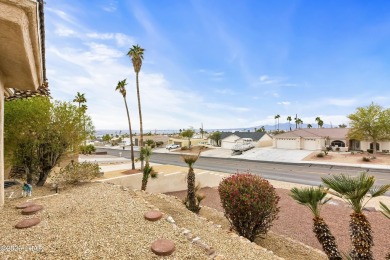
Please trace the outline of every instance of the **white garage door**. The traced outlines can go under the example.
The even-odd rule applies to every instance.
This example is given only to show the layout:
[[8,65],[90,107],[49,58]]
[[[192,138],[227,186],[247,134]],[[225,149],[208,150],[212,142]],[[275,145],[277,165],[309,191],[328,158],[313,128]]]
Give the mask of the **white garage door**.
[[305,150],[316,150],[317,146],[316,144],[316,140],[314,139],[304,139],[304,143],[303,148]]
[[296,140],[292,139],[288,140],[290,139],[276,139],[276,148],[285,149],[297,149],[296,146]]
[[232,149],[233,147],[233,145],[234,147],[236,143],[234,142],[222,141],[221,146],[223,148],[228,149]]

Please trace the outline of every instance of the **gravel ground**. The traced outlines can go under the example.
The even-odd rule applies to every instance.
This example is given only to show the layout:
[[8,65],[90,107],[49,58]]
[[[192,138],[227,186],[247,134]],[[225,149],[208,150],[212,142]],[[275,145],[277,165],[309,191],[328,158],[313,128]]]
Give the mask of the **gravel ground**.
[[[34,192],[33,202],[44,206],[44,210],[36,214],[43,222],[31,228],[19,230],[14,228],[15,224],[21,220],[33,216],[23,216],[15,206],[25,202],[26,198],[8,200],[5,206],[0,212],[0,230],[1,234],[0,241],[1,259],[158,259],[210,259],[207,251],[196,243],[190,242],[182,233],[184,228],[190,230],[194,237],[198,236],[208,245],[214,248],[221,259],[281,259],[272,253],[245,239],[241,239],[234,234],[228,232],[201,218],[184,208],[179,200],[167,201],[158,197],[170,197],[162,194],[156,195],[140,192],[127,191],[118,186],[99,183],[88,183],[72,188],[68,188],[55,196],[49,188],[37,188]],[[161,238],[173,239],[177,249],[170,257],[158,257],[151,252],[150,247],[152,242]],[[154,222],[145,221],[143,215],[146,211],[156,208],[155,202],[164,214],[161,220]],[[168,216],[166,208],[177,223],[177,229],[166,220]]]
[[[312,231],[312,216],[310,210],[303,206],[298,204],[289,197],[289,190],[281,189],[275,189],[281,198],[279,204],[280,208],[279,219],[275,221],[271,229],[276,234],[283,235],[292,238],[317,249],[321,249],[321,247]],[[339,248],[344,252],[348,252],[350,247],[349,230],[349,216],[352,211],[344,202],[337,200],[331,201],[335,203],[324,206],[321,213],[327,223],[330,227],[331,231],[336,238]],[[380,212],[365,212],[372,226],[374,241],[374,245],[373,250],[375,259],[384,259],[385,255],[390,251],[390,244],[389,240],[390,228],[389,220],[384,217]],[[200,192],[207,196],[202,202],[202,205],[208,206],[217,210],[223,212],[220,202],[218,191],[214,188],[203,188]],[[184,198],[186,191],[168,193],[180,198]],[[285,255],[276,248],[272,248],[275,253],[288,259],[287,255]],[[267,248],[271,249],[272,244],[266,242],[261,245]],[[290,259],[296,259],[293,255]],[[286,250],[282,248],[279,250]]]

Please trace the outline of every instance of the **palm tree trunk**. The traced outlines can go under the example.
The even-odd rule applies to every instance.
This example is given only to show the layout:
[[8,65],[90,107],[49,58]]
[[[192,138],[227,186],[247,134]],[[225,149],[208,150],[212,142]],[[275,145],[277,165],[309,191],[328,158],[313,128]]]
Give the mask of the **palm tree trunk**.
[[188,209],[194,212],[197,212],[196,200],[195,187],[195,175],[194,171],[192,167],[190,167],[189,170],[187,178],[188,191],[187,192]]
[[126,98],[124,96],[124,98],[126,109],[128,119],[129,129],[130,139],[131,155],[132,166],[132,170],[135,170],[134,158],[133,141],[133,137],[132,133],[130,117],[127,104]]
[[142,181],[141,190],[145,191],[147,186],[149,176],[148,172],[149,164],[149,162],[147,158],[145,165],[143,175]]
[[352,250],[350,256],[352,260],[373,260],[373,254],[371,248],[373,246],[373,242],[371,226],[365,215],[361,213],[352,213],[350,223],[350,234],[352,245]]
[[[140,96],[139,85],[139,80],[138,75],[139,77],[139,73],[137,70],[136,75],[136,85],[137,89],[138,107],[139,111],[140,129],[140,137],[139,144],[140,150],[143,146],[143,125],[142,121],[141,104]],[[142,160],[141,162],[141,169],[142,171],[144,167],[144,163]]]
[[337,247],[336,240],[335,242],[335,237],[332,235],[328,226],[325,222],[321,217],[316,217],[312,219],[314,222],[313,231],[315,234],[317,239],[322,246],[323,249],[326,254],[330,260],[342,260],[342,258]]

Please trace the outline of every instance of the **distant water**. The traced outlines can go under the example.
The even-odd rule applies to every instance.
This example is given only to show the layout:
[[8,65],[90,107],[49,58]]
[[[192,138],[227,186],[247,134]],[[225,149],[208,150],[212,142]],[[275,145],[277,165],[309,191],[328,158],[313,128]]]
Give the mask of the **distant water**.
[[[127,130],[96,130],[96,136],[98,137],[107,134],[111,135],[112,134],[114,135],[129,134],[129,131]],[[146,130],[148,131],[144,131],[144,134],[152,133],[153,134],[160,134],[162,135],[167,134],[172,134],[179,133],[179,130]],[[139,131],[132,131],[134,135],[138,135],[139,133]]]

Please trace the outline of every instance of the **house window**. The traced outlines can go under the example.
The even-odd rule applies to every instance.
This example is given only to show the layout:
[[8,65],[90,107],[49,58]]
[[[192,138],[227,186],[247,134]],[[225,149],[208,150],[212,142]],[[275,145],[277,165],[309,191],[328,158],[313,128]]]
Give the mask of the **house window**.
[[331,142],[331,146],[344,147],[345,147],[345,143],[344,142],[339,140],[336,140]]
[[[380,144],[378,143],[376,143],[376,150],[380,151],[379,150],[380,148]],[[373,143],[370,143],[370,149],[373,149]]]

